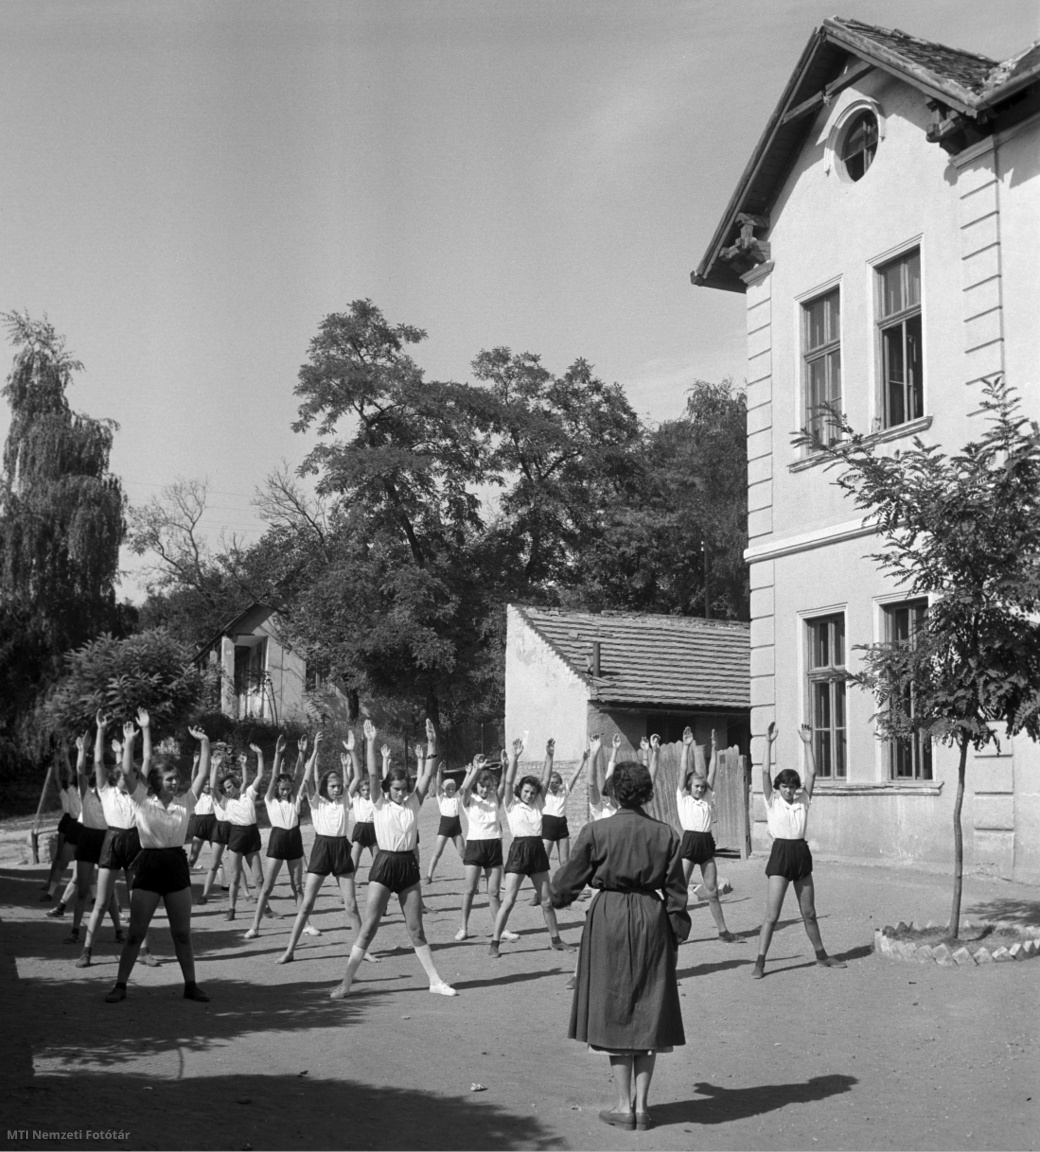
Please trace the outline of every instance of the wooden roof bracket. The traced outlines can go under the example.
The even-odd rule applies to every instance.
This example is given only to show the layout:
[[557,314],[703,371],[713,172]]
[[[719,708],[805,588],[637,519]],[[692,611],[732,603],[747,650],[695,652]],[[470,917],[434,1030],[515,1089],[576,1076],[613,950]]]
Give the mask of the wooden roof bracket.
[[781,125],[785,125],[794,120],[811,113],[815,114],[821,107],[829,106],[837,94],[855,83],[875,67],[873,61],[861,60],[849,68],[840,76],[828,84],[820,91],[786,111],[781,120]]
[[739,234],[730,246],[722,249],[719,254],[719,258],[727,263],[739,276],[770,259],[770,242],[754,237],[754,229],[769,230],[769,216],[744,213],[737,213],[736,223],[739,227]]
[[937,143],[948,155],[955,156],[992,133],[992,127],[989,115],[983,112],[976,116],[971,116],[959,111],[955,111],[937,99],[927,100],[927,107],[932,111],[932,120],[926,132],[926,138],[931,143]]

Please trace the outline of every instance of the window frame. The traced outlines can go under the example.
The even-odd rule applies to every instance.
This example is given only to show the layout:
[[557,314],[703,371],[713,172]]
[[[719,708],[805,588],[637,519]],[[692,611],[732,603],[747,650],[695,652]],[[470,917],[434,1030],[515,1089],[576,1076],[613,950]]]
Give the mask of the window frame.
[[[879,117],[875,110],[869,107],[858,107],[843,125],[836,151],[837,161],[845,178],[852,183],[857,183],[865,177],[873,165],[883,135]],[[846,149],[852,137],[861,123],[869,121],[872,127],[873,139],[872,148],[869,143],[869,133],[865,133],[865,144],[854,153],[846,154]],[[849,161],[862,156],[863,169],[858,175],[854,175],[849,166]]]
[[[849,777],[848,766],[848,720],[846,682],[847,656],[846,614],[843,610],[803,616],[802,621],[805,628],[805,673],[807,722],[812,732],[812,748],[816,766],[817,779],[847,782]],[[825,687],[828,718],[826,725],[819,723],[817,706],[821,687]],[[825,636],[828,658],[825,663],[817,663],[816,657],[820,648],[819,630],[826,629]],[[834,661],[838,648],[836,628],[840,630],[840,662]]]
[[[801,382],[801,425],[814,432],[829,446],[841,439],[841,431],[824,413],[817,411],[825,403],[831,403],[840,411],[843,401],[842,330],[841,284],[839,280],[798,300],[799,312],[799,351]],[[825,399],[811,404],[812,378],[815,366],[822,363],[824,376],[823,383]],[[812,310],[818,306],[823,306],[823,341],[811,345]],[[827,307],[828,300],[834,300],[833,310]]]
[[[919,420],[925,415],[925,396],[924,392],[925,358],[923,344],[923,265],[921,245],[917,242],[873,265],[877,368],[879,400],[877,425],[880,431],[888,431]],[[900,305],[891,311],[886,311],[885,293],[886,274],[897,267],[900,271]],[[892,380],[891,357],[892,336],[897,333],[902,369],[902,380]],[[917,264],[916,298],[908,302],[914,281],[908,270],[914,258]],[[895,411],[893,385],[900,389],[901,415]]]
[[[888,779],[895,784],[910,784],[933,783],[935,779],[932,740],[921,732],[917,736],[885,740],[885,763]],[[894,634],[896,613],[907,612],[907,634],[905,639],[912,639],[928,609],[928,597],[915,597],[908,599],[890,601],[880,605],[882,642],[886,644],[900,642],[905,638]],[[910,771],[899,771],[899,761],[905,762],[909,757]],[[912,685],[908,690],[911,694],[910,714],[914,715],[912,697],[913,690]]]

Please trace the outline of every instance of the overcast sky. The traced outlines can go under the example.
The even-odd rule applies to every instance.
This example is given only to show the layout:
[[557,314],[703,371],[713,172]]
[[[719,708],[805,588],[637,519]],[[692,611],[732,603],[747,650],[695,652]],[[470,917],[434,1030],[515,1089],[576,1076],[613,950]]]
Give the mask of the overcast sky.
[[[430,378],[465,380],[477,351],[496,345],[537,352],[554,372],[585,356],[604,379],[621,382],[638,413],[657,421],[678,416],[694,379],[744,378],[743,297],[691,287],[689,279],[811,31],[828,15],[841,14],[1003,59],[1040,36],[1038,0],[857,0],[840,9],[833,0],[514,0],[377,0],[331,3],[4,0],[0,7],[0,309],[47,313],[85,367],[69,397],[75,409],[120,422],[112,462],[132,501],[141,502],[177,477],[209,476],[212,495],[207,527],[257,538],[250,493],[282,458],[299,464],[313,440],[291,432],[296,375],[322,316],[368,296],[394,321],[423,327],[430,338],[413,353]],[[0,405],[0,438],[7,432],[7,408]]]

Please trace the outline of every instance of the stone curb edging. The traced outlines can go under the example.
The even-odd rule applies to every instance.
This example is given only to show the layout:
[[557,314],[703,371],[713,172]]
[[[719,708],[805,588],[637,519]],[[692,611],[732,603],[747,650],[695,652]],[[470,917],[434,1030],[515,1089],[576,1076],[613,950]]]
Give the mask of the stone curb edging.
[[[1023,938],[1009,946],[1001,946],[991,950],[983,945],[973,952],[965,945],[952,951],[948,945],[916,945],[909,941],[901,941],[893,938],[898,934],[914,929],[915,924],[900,921],[897,925],[876,929],[874,933],[874,953],[891,959],[926,964],[932,963],[946,967],[968,967],[998,962],[1023,961],[1040,955],[1040,927],[1022,925],[1006,921],[993,922],[993,928],[1018,932]],[[945,926],[931,921],[920,927],[936,928]],[[980,926],[965,922],[960,927],[967,929]]]

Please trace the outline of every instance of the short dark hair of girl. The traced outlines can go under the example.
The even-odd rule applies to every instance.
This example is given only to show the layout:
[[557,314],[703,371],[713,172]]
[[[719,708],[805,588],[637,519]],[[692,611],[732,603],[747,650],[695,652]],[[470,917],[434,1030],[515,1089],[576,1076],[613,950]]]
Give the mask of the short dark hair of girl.
[[481,784],[489,785],[493,790],[497,790],[499,781],[495,774],[490,769],[484,768],[478,773],[474,782],[474,786]]
[[614,797],[619,807],[628,809],[640,807],[653,798],[653,784],[647,767],[635,761],[625,761],[616,766],[612,776]]
[[238,781],[235,775],[229,773],[221,777],[218,783],[220,795],[225,795],[225,786],[229,780],[237,785]]
[[289,787],[291,793],[294,781],[294,779],[292,775],[283,772],[278,775],[275,780],[275,793],[277,796],[277,785],[284,783]]
[[402,767],[392,767],[381,781],[381,787],[384,794],[388,794],[391,784],[396,781],[403,782],[407,791],[411,791],[411,779],[406,769]]
[[514,794],[517,799],[521,799],[521,794],[524,787],[529,784],[534,788],[536,797],[540,795],[542,791],[540,779],[533,775],[524,775],[516,784],[514,788]]
[[146,787],[148,792],[155,796],[160,796],[162,789],[162,782],[165,768],[158,764],[154,764],[149,767],[146,782]]
[[340,780],[342,785],[342,774],[340,770],[334,768],[326,770],[320,777],[318,784],[318,793],[324,800],[329,800],[328,787],[329,780],[334,777]]
[[801,788],[801,780],[799,775],[794,769],[785,769],[778,773],[773,782],[774,790],[784,786],[793,786],[796,790]]

